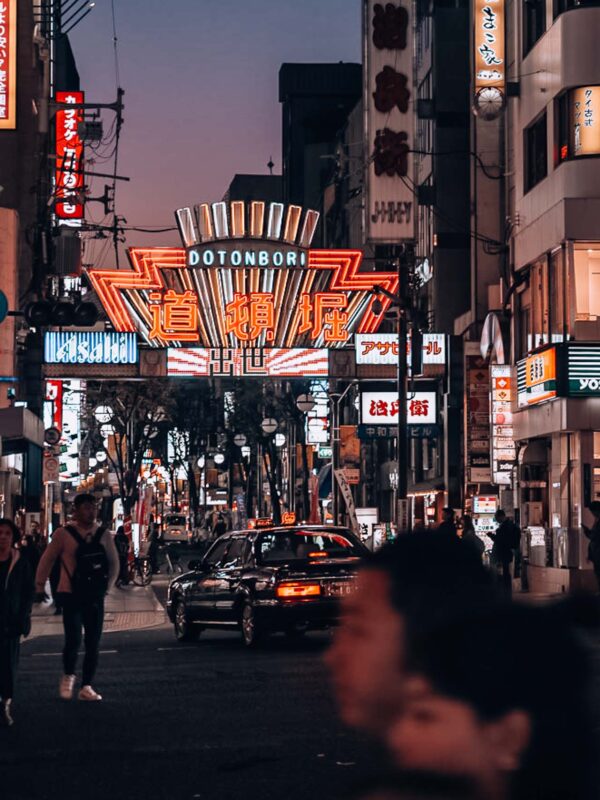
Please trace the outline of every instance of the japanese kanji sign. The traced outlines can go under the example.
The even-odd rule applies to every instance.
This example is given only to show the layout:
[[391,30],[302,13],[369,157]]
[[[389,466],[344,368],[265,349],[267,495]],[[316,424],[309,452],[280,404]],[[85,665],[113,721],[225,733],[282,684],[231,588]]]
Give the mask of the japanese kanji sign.
[[369,154],[367,173],[366,213],[367,237],[370,241],[389,242],[412,239],[414,235],[414,196],[412,186],[412,172],[413,128],[412,124],[413,96],[413,50],[411,14],[411,3],[406,0],[385,3],[364,0],[364,101],[366,112],[366,137]]
[[[83,121],[83,109],[71,108],[63,106],[56,112],[56,197],[55,214],[62,221],[74,221],[77,225],[84,215],[84,208],[82,194],[84,182],[83,171],[83,142],[79,136],[78,127],[79,123]],[[57,103],[72,104],[80,104],[84,102],[84,93],[77,91],[63,91],[55,93]]]
[[570,92],[572,127],[571,153],[576,157],[591,155],[598,155],[600,151],[600,86],[587,86],[574,89]]
[[17,63],[16,59],[17,53],[17,0],[0,0],[0,130],[16,129],[16,79]]
[[516,460],[516,452],[514,440],[512,409],[514,386],[511,366],[495,365],[490,366],[491,388],[491,443],[492,483],[510,485],[512,477],[512,470]]
[[228,377],[328,377],[328,351],[324,349],[241,348],[168,348],[167,359],[167,374],[171,377],[200,377],[205,376]]
[[505,48],[505,13],[504,0],[474,0],[474,62],[475,74],[474,78],[475,92],[487,87],[499,88],[504,94],[506,79]]
[[[398,335],[391,333],[377,333],[375,334],[356,334],[355,338],[356,354],[356,364],[387,365],[398,365]],[[424,333],[423,341],[422,364],[427,365],[444,365],[446,361],[446,338],[444,334],[432,333]],[[407,342],[407,358],[411,361],[411,345],[410,338]]]
[[[366,425],[398,425],[398,393],[391,391],[366,391],[361,393],[361,424]],[[407,396],[407,424],[432,424],[436,422],[436,392],[417,391]]]

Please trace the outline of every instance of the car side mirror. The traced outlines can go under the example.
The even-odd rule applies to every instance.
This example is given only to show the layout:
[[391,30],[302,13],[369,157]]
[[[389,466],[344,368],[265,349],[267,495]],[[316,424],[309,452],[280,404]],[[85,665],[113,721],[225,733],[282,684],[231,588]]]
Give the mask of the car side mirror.
[[191,560],[188,564],[188,569],[195,571],[206,572],[207,570],[207,564],[202,560]]

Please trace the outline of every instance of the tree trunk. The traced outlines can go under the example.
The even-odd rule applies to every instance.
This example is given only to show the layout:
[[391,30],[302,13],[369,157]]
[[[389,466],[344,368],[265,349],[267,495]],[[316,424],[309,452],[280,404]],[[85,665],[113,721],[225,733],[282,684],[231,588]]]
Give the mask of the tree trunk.
[[273,451],[274,447],[270,444],[265,449],[263,456],[270,488],[271,498],[272,517],[274,525],[281,525],[281,507],[276,476],[276,456]]

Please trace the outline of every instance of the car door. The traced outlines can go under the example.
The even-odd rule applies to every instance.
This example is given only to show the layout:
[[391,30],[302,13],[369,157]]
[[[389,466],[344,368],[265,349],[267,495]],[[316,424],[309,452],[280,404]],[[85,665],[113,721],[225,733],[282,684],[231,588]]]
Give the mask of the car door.
[[187,606],[190,619],[209,622],[214,620],[215,600],[215,574],[223,559],[230,543],[230,537],[226,536],[219,539],[208,551],[202,561],[204,569],[197,571],[194,576],[194,581],[187,598]]
[[215,618],[222,624],[237,623],[234,607],[235,599],[240,578],[243,572],[250,550],[250,544],[246,536],[234,536],[220,566],[214,573],[215,582],[214,586],[215,600]]

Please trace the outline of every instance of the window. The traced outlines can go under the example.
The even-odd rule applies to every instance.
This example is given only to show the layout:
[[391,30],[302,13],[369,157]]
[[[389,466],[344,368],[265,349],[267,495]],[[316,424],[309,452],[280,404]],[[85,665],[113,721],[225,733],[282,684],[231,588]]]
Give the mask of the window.
[[571,9],[575,9],[583,7],[596,6],[600,4],[597,0],[554,0],[553,9],[553,15],[555,19],[560,14]]
[[545,0],[523,0],[523,55],[526,55],[546,30],[546,4]]
[[525,185],[524,189],[526,193],[547,176],[547,119],[546,112],[541,116],[524,131],[524,148],[525,162],[524,167]]
[[557,165],[569,159],[600,155],[600,85],[591,85],[574,88],[560,96],[555,103],[556,133],[555,155],[554,160]]
[[550,339],[549,332],[548,274],[547,260],[544,258],[531,266],[530,275],[531,301],[531,310],[530,349],[534,349],[548,343]]
[[584,245],[573,250],[575,304],[575,321],[593,322],[600,319],[600,246],[588,247]]
[[224,568],[240,567],[244,563],[247,551],[247,539],[244,537],[237,537],[233,539],[221,566]]
[[212,567],[217,566],[220,562],[230,541],[230,538],[225,538],[219,540],[208,552],[205,558],[205,562],[209,564]]
[[567,296],[565,276],[565,266],[564,251],[560,249],[552,253],[549,260],[550,294],[551,299],[549,311],[550,315],[550,332],[552,343],[565,341],[568,337]]

